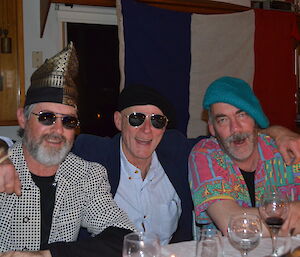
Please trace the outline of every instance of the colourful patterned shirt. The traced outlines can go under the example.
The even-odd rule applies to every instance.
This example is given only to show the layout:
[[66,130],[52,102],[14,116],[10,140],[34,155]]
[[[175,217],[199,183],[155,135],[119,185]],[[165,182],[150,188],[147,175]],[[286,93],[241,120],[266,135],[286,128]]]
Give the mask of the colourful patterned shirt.
[[[192,150],[189,159],[189,176],[192,195],[195,208],[196,221],[201,224],[206,224],[211,222],[205,210],[212,204],[217,201],[230,199],[231,200],[236,200],[239,205],[245,207],[251,207],[251,201],[245,181],[237,165],[233,163],[229,156],[223,152],[215,138],[211,138],[203,140],[196,144]],[[292,200],[300,200],[300,164],[289,166],[286,165],[274,142],[269,136],[263,135],[259,135],[258,140],[258,148],[260,157],[255,174],[255,194],[256,206],[258,206],[260,199],[266,188],[275,187],[286,195]]]

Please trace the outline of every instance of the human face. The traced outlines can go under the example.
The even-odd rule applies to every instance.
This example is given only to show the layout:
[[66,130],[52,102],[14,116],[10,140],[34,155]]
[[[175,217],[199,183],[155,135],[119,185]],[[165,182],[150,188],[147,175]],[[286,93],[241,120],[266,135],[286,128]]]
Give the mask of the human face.
[[209,129],[212,135],[216,136],[221,146],[226,153],[232,158],[237,161],[244,161],[255,155],[257,152],[257,128],[254,119],[245,112],[229,104],[223,103],[216,103],[211,106],[210,113]]
[[143,113],[146,115],[157,114],[163,115],[162,111],[158,107],[151,105],[144,105],[140,106],[135,106],[129,107],[125,109],[121,112],[115,112],[115,124],[117,128],[121,131],[122,137],[122,148],[127,160],[133,164],[136,164],[144,161],[151,160],[152,154],[161,140],[163,135],[165,131],[165,127],[161,129],[154,128],[151,124],[149,117],[146,118],[143,124],[137,127],[134,127],[130,125],[126,116],[134,112],[138,112]]
[[[57,165],[61,163],[69,152],[73,144],[75,132],[75,129],[67,129],[63,127],[61,119],[57,118],[55,123],[49,126],[44,125],[39,122],[37,117],[31,113],[27,121],[23,115],[22,110],[18,111],[18,116],[20,125],[24,130],[23,145],[33,159],[44,165],[49,166]],[[41,111],[47,111],[62,114],[58,116],[69,115],[77,117],[76,111],[74,107],[56,103],[38,103],[33,108],[32,113],[38,113]]]

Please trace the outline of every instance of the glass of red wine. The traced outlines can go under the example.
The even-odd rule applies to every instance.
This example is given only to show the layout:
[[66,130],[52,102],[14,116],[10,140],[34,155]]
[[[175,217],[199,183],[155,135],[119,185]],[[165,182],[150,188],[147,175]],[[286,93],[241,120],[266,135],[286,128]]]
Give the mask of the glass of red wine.
[[281,192],[277,191],[272,191],[270,192],[265,192],[261,199],[261,203],[259,209],[262,218],[269,229],[272,239],[272,254],[269,256],[275,257],[279,256],[276,245],[277,245],[277,237],[280,229],[287,217],[288,213],[289,206],[287,197],[282,194]]

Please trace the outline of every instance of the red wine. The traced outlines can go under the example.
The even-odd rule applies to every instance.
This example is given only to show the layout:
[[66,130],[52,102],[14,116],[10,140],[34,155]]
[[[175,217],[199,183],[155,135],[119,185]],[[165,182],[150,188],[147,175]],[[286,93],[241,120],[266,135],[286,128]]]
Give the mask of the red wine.
[[265,220],[268,225],[271,226],[282,226],[282,225],[284,221],[282,218],[278,217],[267,217],[269,218],[265,218],[267,219]]
[[280,229],[284,222],[284,220],[282,218],[278,217],[269,217],[265,219],[266,224],[270,227],[270,229],[277,231]]

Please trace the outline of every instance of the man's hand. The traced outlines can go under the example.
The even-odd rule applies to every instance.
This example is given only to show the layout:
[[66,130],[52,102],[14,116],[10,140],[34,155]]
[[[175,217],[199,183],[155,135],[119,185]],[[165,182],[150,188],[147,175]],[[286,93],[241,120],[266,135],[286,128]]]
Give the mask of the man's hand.
[[300,135],[284,127],[280,126],[272,126],[260,132],[265,133],[272,137],[275,140],[279,150],[283,157],[283,158],[287,165],[291,165],[293,164],[300,163]]
[[1,164],[0,165],[0,192],[4,192],[9,194],[16,193],[19,197],[21,194],[21,185],[20,180],[18,174],[15,169],[14,165],[8,160],[7,160]]
[[288,217],[287,218],[281,229],[281,232],[284,234],[288,234],[286,233],[291,232],[294,234],[299,234],[300,232],[300,201],[293,201],[295,202],[290,202],[289,207]]
[[[223,235],[227,236],[228,234],[228,224],[230,219],[232,215],[242,214],[246,212],[249,214],[253,214],[259,216],[260,216],[259,213],[258,208],[244,208],[239,205],[238,205],[237,201],[233,200],[221,200],[215,202],[208,207],[207,212],[211,219],[217,227],[222,233]],[[263,236],[270,236],[268,229],[263,224],[262,230]]]
[[42,251],[31,252],[21,251],[11,251],[3,253],[0,253],[0,257],[50,257],[52,256],[49,250],[46,250]]

